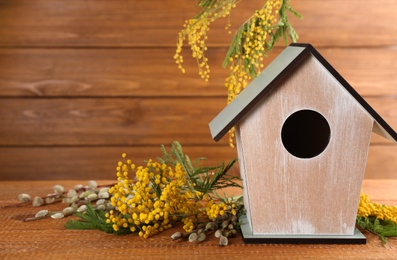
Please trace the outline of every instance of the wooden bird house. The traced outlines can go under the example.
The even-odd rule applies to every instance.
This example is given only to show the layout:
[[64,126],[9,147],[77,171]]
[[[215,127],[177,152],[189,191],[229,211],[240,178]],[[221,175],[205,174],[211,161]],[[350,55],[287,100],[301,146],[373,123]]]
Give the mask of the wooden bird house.
[[240,168],[244,189],[244,202],[247,213],[242,225],[243,237],[246,242],[350,243],[365,243],[365,237],[354,227],[370,142],[372,131],[397,143],[397,134],[318,52],[311,44],[291,44],[244,90],[210,122],[210,130],[213,138],[217,141],[235,125],[236,143]]

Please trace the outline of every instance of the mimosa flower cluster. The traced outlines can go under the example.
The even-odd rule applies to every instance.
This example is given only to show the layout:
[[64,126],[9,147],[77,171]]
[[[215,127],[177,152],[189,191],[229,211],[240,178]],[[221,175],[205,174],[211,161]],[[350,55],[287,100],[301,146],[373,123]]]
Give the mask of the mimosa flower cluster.
[[255,11],[254,15],[240,28],[239,34],[235,36],[239,40],[233,41],[233,45],[229,48],[229,60],[226,62],[230,64],[230,75],[226,80],[225,86],[228,88],[228,96],[227,103],[229,103],[247,86],[249,81],[257,76],[263,67],[262,61],[267,54],[269,49],[267,48],[269,44],[273,30],[276,26],[278,20],[275,16],[278,14],[282,4],[282,0],[268,0],[262,9]]
[[[203,11],[193,18],[185,21],[183,28],[178,34],[177,46],[174,58],[176,63],[181,71],[185,73],[182,63],[183,63],[182,49],[184,41],[187,39],[189,45],[192,53],[192,57],[197,60],[200,77],[206,81],[208,81],[210,74],[210,69],[208,63],[208,59],[205,55],[206,48],[207,33],[210,28],[210,24],[219,18],[224,18],[229,16],[231,12],[231,9],[236,7],[236,3],[241,0],[225,0],[221,1],[217,0],[198,0],[197,6],[203,8]],[[228,30],[231,25],[229,22],[225,29]]]
[[99,185],[94,181],[89,181],[86,187],[80,184],[67,191],[60,185],[53,186],[54,192],[43,197],[36,197],[32,200],[30,195],[23,193],[18,196],[21,203],[31,203],[35,207],[44,206],[57,202],[68,204],[65,209],[60,212],[51,212],[46,209],[40,209],[34,217],[29,217],[24,221],[31,221],[51,217],[57,219],[73,215],[79,218],[68,220],[65,224],[66,229],[96,229],[117,235],[122,234],[134,233],[144,238],[151,236],[168,229],[178,222],[182,224],[185,233],[177,232],[171,237],[173,240],[186,238],[189,242],[201,242],[205,240],[208,234],[212,232],[219,240],[219,244],[223,246],[228,244],[228,238],[235,236],[239,227],[238,219],[244,212],[242,197],[222,197],[217,194],[216,190],[232,187],[241,188],[239,177],[226,174],[237,160],[232,160],[226,165],[222,163],[216,166],[199,167],[199,162],[205,158],[198,158],[192,163],[189,157],[183,153],[181,145],[174,141],[169,152],[162,146],[163,157],[156,160],[158,161],[149,160],[141,166],[136,166],[124,153],[116,168],[117,182],[109,185]]
[[[170,228],[173,222],[179,220],[186,222],[190,220],[190,216],[204,217],[199,200],[200,194],[193,194],[187,187],[186,173],[180,163],[176,164],[174,168],[167,165],[156,162],[149,161],[145,167],[140,166],[135,169],[135,166],[129,159],[124,162],[119,162],[117,169],[118,183],[111,187],[109,191],[111,195],[111,202],[115,209],[106,214],[107,219],[107,223],[112,223],[113,228],[116,232],[121,228],[128,228],[132,232],[136,232],[145,238]],[[135,171],[132,176],[136,178],[136,182],[129,178],[130,171]],[[185,229],[191,229],[188,225]],[[123,153],[123,158],[127,155]]]
[[385,220],[393,222],[397,224],[397,206],[390,206],[382,204],[371,202],[367,194],[361,193],[360,195],[360,199],[358,211],[358,216],[365,217],[375,217],[376,219]]
[[[220,228],[221,232],[227,233],[231,236],[230,230],[234,230],[237,224],[237,216],[241,214],[243,210],[242,201],[228,198],[219,198],[214,191],[219,188],[224,188],[230,186],[240,186],[232,181],[239,178],[226,175],[227,170],[233,165],[224,166],[198,168],[193,166],[187,156],[183,154],[180,143],[174,142],[171,153],[167,153],[163,147],[164,158],[157,161],[150,160],[143,166],[137,166],[123,153],[123,161],[118,162],[117,171],[117,183],[109,189],[110,198],[112,209],[105,213],[106,223],[112,226],[114,232],[126,233],[131,232],[145,238],[171,228],[174,223],[179,222],[183,223],[183,228],[189,235],[197,233],[198,226],[208,222],[210,228],[201,233],[200,237],[204,240],[206,232],[215,231]],[[223,222],[228,220],[228,229],[221,227],[220,218]],[[228,238],[222,234],[224,241]],[[234,222],[230,221],[233,217]]]
[[[264,0],[264,6],[260,9],[255,11],[253,15],[243,24],[240,27],[235,34],[223,63],[223,67],[230,67],[230,76],[226,77],[225,84],[228,94],[227,103],[229,103],[247,86],[250,81],[258,75],[263,67],[263,60],[273,48],[275,43],[284,37],[285,44],[288,44],[288,37],[292,42],[296,42],[299,37],[288,20],[287,11],[300,18],[300,14],[293,10],[290,4],[290,0]],[[192,53],[192,57],[197,60],[200,77],[207,81],[209,80],[210,69],[208,63],[208,58],[203,54],[207,49],[206,41],[208,32],[212,22],[219,18],[229,17],[225,29],[231,34],[230,27],[231,27],[230,16],[232,10],[240,0],[202,0],[198,2],[197,7],[201,7],[202,11],[193,18],[185,21],[183,28],[179,33],[174,58],[179,69],[184,73],[183,63],[182,48],[186,37]],[[234,146],[234,129],[229,131],[229,142],[232,147]]]

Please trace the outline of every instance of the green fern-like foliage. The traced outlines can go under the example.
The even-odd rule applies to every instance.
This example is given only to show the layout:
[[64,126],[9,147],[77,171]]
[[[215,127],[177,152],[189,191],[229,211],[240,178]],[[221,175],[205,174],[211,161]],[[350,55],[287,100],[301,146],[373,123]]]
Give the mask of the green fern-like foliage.
[[170,164],[175,166],[178,163],[182,165],[187,175],[189,180],[187,183],[194,195],[196,190],[204,194],[211,195],[216,190],[231,187],[237,187],[242,188],[238,181],[241,179],[237,176],[229,175],[228,172],[237,160],[238,159],[231,160],[227,165],[223,161],[220,165],[204,167],[199,166],[200,162],[207,158],[202,157],[198,158],[192,163],[188,155],[184,154],[182,147],[179,142],[175,141],[172,145],[170,152],[167,152],[164,146],[162,146],[163,157],[158,159],[161,163]]
[[397,237],[397,223],[385,220],[381,220],[371,216],[367,217],[357,216],[356,220],[356,224],[361,228],[370,232],[376,235],[381,239],[383,243],[387,243],[387,237]]
[[114,230],[111,223],[106,223],[105,211],[101,210],[96,210],[89,204],[87,204],[87,209],[85,213],[78,212],[74,215],[80,219],[74,220],[69,220],[64,224],[65,228],[69,229],[82,230],[88,230],[93,229],[103,231],[107,233],[111,233],[117,235],[128,234],[132,232],[128,229],[121,228],[117,231]]

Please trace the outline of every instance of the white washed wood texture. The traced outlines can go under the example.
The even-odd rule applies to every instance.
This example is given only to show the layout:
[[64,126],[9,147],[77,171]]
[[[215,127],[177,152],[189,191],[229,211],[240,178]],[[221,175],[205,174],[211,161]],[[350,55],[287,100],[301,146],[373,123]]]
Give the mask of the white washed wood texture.
[[[373,123],[373,119],[369,115],[359,104],[331,75],[318,61],[311,57],[306,60],[283,84],[264,98],[239,124],[239,139],[240,166],[248,198],[249,213],[253,234],[353,234],[359,195],[364,174]],[[310,109],[318,112],[326,118],[331,128],[330,142],[325,150],[319,155],[310,159],[302,159],[292,156],[283,146],[280,133],[283,123],[292,113],[304,109]]]

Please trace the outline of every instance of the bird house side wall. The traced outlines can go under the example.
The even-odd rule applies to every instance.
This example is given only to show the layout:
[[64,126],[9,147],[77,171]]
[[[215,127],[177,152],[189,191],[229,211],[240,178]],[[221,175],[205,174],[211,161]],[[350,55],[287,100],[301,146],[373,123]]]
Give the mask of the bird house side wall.
[[243,189],[243,193],[244,205],[246,212],[247,220],[250,226],[252,226],[251,214],[250,203],[251,202],[249,189],[250,187],[247,183],[247,179],[245,165],[244,161],[245,159],[244,155],[243,146],[241,142],[240,133],[240,128],[238,123],[235,127],[235,135],[236,143],[240,173],[240,178],[242,179]]
[[[324,67],[313,56],[306,60],[279,85],[275,88],[239,122],[237,137],[238,151],[245,192],[252,229],[255,234],[334,234],[349,235],[353,234],[360,191],[365,169],[373,123],[373,119]],[[323,152],[312,158],[298,158],[287,151],[283,144],[281,133],[284,122],[291,114],[301,110],[312,110],[322,114],[329,124],[331,133],[328,145]]]

